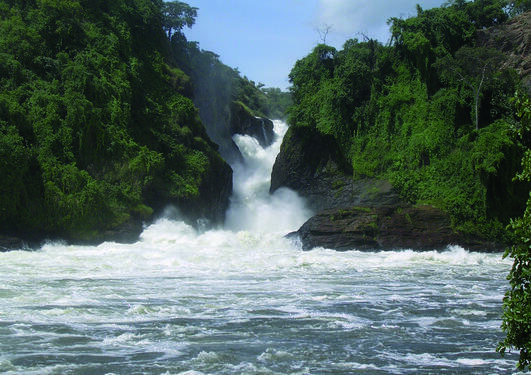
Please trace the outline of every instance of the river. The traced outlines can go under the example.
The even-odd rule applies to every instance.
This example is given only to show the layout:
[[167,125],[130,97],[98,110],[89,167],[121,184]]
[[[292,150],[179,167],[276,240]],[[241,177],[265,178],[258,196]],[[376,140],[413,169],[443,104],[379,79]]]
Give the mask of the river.
[[504,334],[500,331],[503,295],[508,285],[506,279],[511,264],[499,254],[470,253],[459,247],[450,247],[444,252],[416,252],[398,249],[390,252],[337,252],[321,248],[304,253],[296,242],[283,238],[285,234],[298,228],[311,214],[294,192],[282,189],[272,196],[268,194],[271,167],[286,125],[275,121],[278,141],[265,151],[251,138],[239,135],[236,139],[247,164],[235,166],[235,190],[225,228],[199,231],[181,222],[177,209],[168,209],[165,215],[144,230],[139,241],[133,244],[104,243],[98,246],[73,246],[49,242],[37,251],[14,251],[0,254],[0,373],[11,374],[444,374],[513,374],[517,358],[513,353],[501,358],[494,350]]

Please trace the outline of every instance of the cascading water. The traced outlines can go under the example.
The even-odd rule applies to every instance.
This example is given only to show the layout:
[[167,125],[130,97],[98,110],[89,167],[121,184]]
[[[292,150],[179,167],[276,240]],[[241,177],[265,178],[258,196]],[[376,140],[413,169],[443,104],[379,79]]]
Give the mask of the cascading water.
[[230,230],[244,230],[256,233],[284,233],[298,229],[311,215],[309,211],[305,208],[303,200],[293,191],[286,189],[280,189],[272,195],[269,194],[271,172],[276,156],[279,152],[282,139],[287,129],[287,125],[280,121],[274,121],[276,140],[269,148],[263,149],[253,137],[239,135],[235,136],[235,141],[243,155],[245,162],[233,166],[234,172],[234,192],[231,207],[227,214],[226,228]]
[[[198,232],[182,222],[165,218],[147,228],[137,243],[131,245],[107,243],[94,247],[71,246],[51,242],[36,252],[17,251],[0,254],[0,374],[352,374],[357,373],[384,374],[468,374],[511,373],[515,364],[514,354],[501,359],[494,350],[501,337],[501,304],[510,263],[498,254],[477,254],[454,247],[445,252],[425,252],[401,251],[365,253],[354,251],[340,253],[324,249],[304,252],[282,236],[297,228],[309,215],[300,199],[292,191],[284,190],[273,196],[268,195],[269,174],[279,143],[264,151],[249,137],[237,137],[237,142],[246,159],[245,165],[235,166],[235,191],[225,230]],[[284,125],[276,122],[277,131]]]

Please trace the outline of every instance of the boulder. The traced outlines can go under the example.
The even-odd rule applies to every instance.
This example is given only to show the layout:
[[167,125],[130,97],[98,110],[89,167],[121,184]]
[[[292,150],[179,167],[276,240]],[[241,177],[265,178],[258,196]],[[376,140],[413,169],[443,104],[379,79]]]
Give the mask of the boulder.
[[15,250],[27,249],[28,247],[28,243],[20,238],[14,236],[8,235],[0,235],[0,252],[5,252]]
[[347,208],[326,210],[319,213],[311,218],[296,232],[289,236],[299,236],[304,250],[322,247],[341,251],[350,250],[379,250],[410,249],[418,251],[444,250],[450,245],[458,245],[470,250],[489,251],[499,251],[506,245],[487,242],[478,238],[468,237],[455,232],[452,228],[449,216],[437,208],[430,206],[395,205],[374,207],[352,206]]
[[103,242],[132,243],[137,242],[143,230],[144,222],[140,216],[132,215],[130,219],[123,223],[115,227],[107,229],[93,238],[87,241],[83,241],[75,240],[70,242],[92,245],[96,245]]

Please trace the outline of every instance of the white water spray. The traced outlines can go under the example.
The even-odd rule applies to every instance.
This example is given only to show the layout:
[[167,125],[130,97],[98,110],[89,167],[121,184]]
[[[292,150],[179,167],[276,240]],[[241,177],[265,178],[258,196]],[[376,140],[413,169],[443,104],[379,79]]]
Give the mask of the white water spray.
[[322,249],[304,252],[283,235],[298,228],[310,214],[295,193],[285,189],[269,196],[269,175],[286,126],[275,121],[275,129],[279,135],[274,145],[264,150],[250,137],[235,137],[247,163],[235,167],[235,189],[225,229],[200,232],[181,221],[171,212],[146,229],[136,244],[104,243],[98,246],[72,246],[50,243],[38,251],[16,251],[0,254],[0,373],[13,374],[101,373],[230,374],[299,374],[372,372],[386,374],[425,372],[443,374],[509,373],[514,367],[515,357],[500,358],[493,350],[501,339],[499,328],[505,277],[511,262],[502,259],[501,254],[477,254],[454,246],[444,253],[404,251],[380,252],[338,252]]
[[279,189],[273,194],[269,195],[270,178],[273,165],[280,148],[283,136],[287,130],[287,126],[283,121],[274,120],[275,141],[271,146],[265,149],[260,146],[257,140],[251,137],[238,135],[234,139],[244,157],[244,162],[234,166],[234,192],[231,201],[231,206],[227,214],[226,229],[234,231],[250,231],[256,233],[286,233],[296,230],[311,216],[311,212],[306,208],[303,200],[294,192],[285,188]]

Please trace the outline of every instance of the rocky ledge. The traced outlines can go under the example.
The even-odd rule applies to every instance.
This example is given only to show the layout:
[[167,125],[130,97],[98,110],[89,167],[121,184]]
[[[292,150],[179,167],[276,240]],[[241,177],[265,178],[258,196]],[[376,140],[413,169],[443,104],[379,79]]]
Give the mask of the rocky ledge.
[[289,235],[299,237],[305,250],[320,247],[338,250],[377,250],[410,249],[420,251],[442,250],[451,245],[459,245],[470,250],[485,251],[496,251],[505,249],[505,244],[491,243],[481,238],[457,233],[452,227],[449,215],[441,210],[431,206],[411,205],[404,201],[388,180],[363,177],[354,178],[348,163],[343,159],[338,151],[339,147],[333,137],[325,135],[310,127],[290,127],[283,141],[280,153],[277,157],[273,170],[270,191],[274,192],[281,187],[287,187],[294,190],[301,196],[305,198],[308,205],[317,214],[311,218],[296,232]]
[[248,108],[242,102],[232,102],[230,113],[230,132],[231,136],[238,134],[241,135],[248,135],[255,138],[263,148],[272,144],[274,140],[274,125],[272,121],[264,117],[260,117],[254,116]]
[[4,235],[0,235],[0,252],[5,252],[15,250],[25,249],[29,247],[28,243],[20,238],[19,237]]
[[419,251],[444,250],[450,245],[458,245],[470,250],[487,251],[498,251],[504,248],[503,244],[490,243],[478,238],[468,237],[454,232],[447,214],[436,208],[429,206],[394,205],[377,207],[355,206],[346,208],[325,210],[312,217],[296,232],[289,236],[298,235],[305,250],[321,247],[342,251],[351,250],[380,250],[409,249]]

